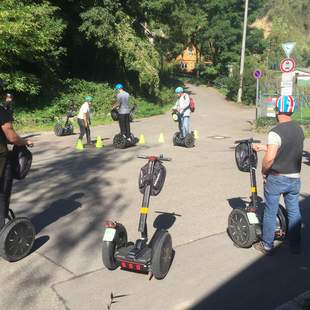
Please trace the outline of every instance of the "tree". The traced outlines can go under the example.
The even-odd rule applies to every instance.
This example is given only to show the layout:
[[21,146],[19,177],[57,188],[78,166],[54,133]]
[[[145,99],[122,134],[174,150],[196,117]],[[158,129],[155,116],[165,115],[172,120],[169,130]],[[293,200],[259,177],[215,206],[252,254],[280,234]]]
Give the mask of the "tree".
[[2,0],[0,3],[0,77],[3,81],[6,89],[26,94],[35,95],[39,93],[41,88],[44,83],[44,79],[48,78],[55,73],[60,56],[65,52],[60,43],[65,26],[61,19],[55,17],[56,8],[45,2],[38,4],[29,1],[11,0]]

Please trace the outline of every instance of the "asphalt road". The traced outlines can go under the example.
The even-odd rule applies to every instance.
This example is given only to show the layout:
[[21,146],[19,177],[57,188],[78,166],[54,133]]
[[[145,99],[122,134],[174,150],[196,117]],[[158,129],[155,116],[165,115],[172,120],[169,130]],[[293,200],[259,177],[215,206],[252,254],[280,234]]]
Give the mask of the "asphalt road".
[[[34,223],[38,234],[33,253],[19,263],[9,263],[0,259],[0,309],[58,309],[107,309],[111,293],[116,296],[110,309],[237,309],[271,309],[310,289],[310,251],[308,246],[310,239],[310,172],[309,156],[304,158],[301,206],[304,220],[303,235],[303,255],[292,256],[284,245],[279,245],[274,257],[264,257],[253,249],[239,249],[233,246],[226,232],[228,215],[233,208],[249,195],[249,176],[238,171],[235,165],[233,145],[234,140],[254,136],[265,141],[265,135],[252,133],[250,124],[255,114],[254,110],[228,102],[216,91],[210,88],[190,86],[197,103],[197,110],[191,117],[191,128],[198,130],[200,137],[194,150],[172,146],[172,137],[176,127],[169,114],[135,121],[132,125],[132,132],[138,136],[144,133],[146,144],[124,150],[115,150],[111,145],[114,134],[119,131],[117,124],[96,127],[92,131],[93,138],[99,135],[104,139],[105,147],[101,149],[90,148],[78,153],[74,147],[77,136],[55,137],[53,133],[42,133],[32,138],[35,142],[33,167],[26,179],[15,184],[11,206],[17,214],[30,217]],[[162,281],[150,280],[147,276],[118,270],[111,272],[104,268],[101,259],[101,242],[104,219],[115,219],[126,226],[130,240],[135,241],[138,236],[137,227],[142,196],[138,190],[137,181],[140,167],[146,162],[135,157],[139,154],[162,154],[173,158],[172,162],[166,163],[167,175],[165,186],[159,196],[151,198],[150,214],[148,219],[150,234],[154,233],[155,227],[169,222],[175,253],[174,261],[166,278]],[[158,144],[159,133],[164,133],[165,143]],[[310,140],[305,141],[305,151],[310,151]],[[173,213],[177,215],[163,217],[159,212]],[[259,176],[259,192],[262,193],[262,182]]]

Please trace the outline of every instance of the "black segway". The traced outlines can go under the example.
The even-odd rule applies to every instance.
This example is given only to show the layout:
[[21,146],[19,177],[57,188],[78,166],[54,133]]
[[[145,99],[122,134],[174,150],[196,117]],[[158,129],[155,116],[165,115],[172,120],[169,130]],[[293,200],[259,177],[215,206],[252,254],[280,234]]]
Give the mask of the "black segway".
[[143,195],[142,205],[140,209],[140,217],[138,230],[141,234],[141,238],[136,241],[135,244],[127,242],[127,233],[125,228],[122,224],[112,221],[105,222],[105,228],[103,237],[102,252],[103,265],[110,270],[114,270],[120,266],[121,269],[144,273],[151,273],[157,279],[163,279],[167,274],[171,265],[173,256],[172,241],[171,236],[167,230],[161,229],[157,229],[148,244],[147,217],[149,207],[150,197],[158,195],[163,187],[166,175],[166,170],[162,162],[172,160],[161,155],[159,157],[153,156],[139,156],[137,158],[148,159],[148,163],[141,168],[139,179],[139,187],[140,191]]
[[[256,178],[257,154],[252,148],[252,143],[258,143],[261,141],[250,139],[234,141],[237,145],[235,149],[235,157],[237,166],[240,171],[250,173],[251,193],[250,202],[243,208],[235,208],[230,214],[228,220],[228,234],[236,246],[243,248],[248,248],[250,247],[259,240],[262,234],[262,223],[264,207],[264,204],[258,201]],[[275,239],[283,240],[287,233],[287,214],[285,209],[283,206],[279,205],[277,216],[277,222],[275,235]]]
[[12,262],[20,260],[29,254],[35,241],[35,228],[29,219],[25,217],[15,217],[14,212],[9,207],[12,188],[13,178],[17,179],[21,179],[25,178],[31,166],[32,160],[31,152],[25,147],[19,146],[14,146],[12,151],[10,153],[10,160],[7,161],[4,174],[4,190],[6,214],[6,222],[0,233],[0,256],[6,260]]
[[65,122],[59,120],[55,125],[54,128],[54,132],[56,136],[61,136],[72,135],[74,131],[74,128],[72,123],[70,120],[71,117],[72,119],[75,115],[75,110],[73,106],[70,106],[69,110],[67,112],[66,118]]
[[172,117],[175,122],[178,122],[180,131],[175,133],[173,137],[173,145],[176,146],[184,146],[187,148],[191,148],[195,146],[195,139],[194,132],[187,133],[185,137],[184,138],[181,132],[181,116],[179,112],[175,110],[172,113]]
[[116,135],[115,135],[113,139],[113,143],[114,147],[120,149],[124,149],[128,147],[135,146],[139,141],[138,137],[137,139],[133,134],[130,134],[130,138],[126,138],[126,136],[125,136],[120,133]]

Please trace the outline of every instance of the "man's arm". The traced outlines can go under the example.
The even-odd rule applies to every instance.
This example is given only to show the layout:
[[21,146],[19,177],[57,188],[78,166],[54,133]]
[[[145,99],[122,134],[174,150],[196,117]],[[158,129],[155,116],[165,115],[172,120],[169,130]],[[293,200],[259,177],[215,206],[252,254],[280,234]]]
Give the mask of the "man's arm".
[[30,140],[26,140],[21,138],[15,131],[13,127],[11,122],[6,122],[8,123],[5,123],[1,126],[4,133],[6,137],[9,142],[15,145],[22,146],[28,145],[29,146],[33,144],[34,143]]
[[262,174],[266,175],[273,164],[274,162],[274,160],[277,154],[278,149],[278,145],[268,144],[266,153],[264,156],[262,164]]

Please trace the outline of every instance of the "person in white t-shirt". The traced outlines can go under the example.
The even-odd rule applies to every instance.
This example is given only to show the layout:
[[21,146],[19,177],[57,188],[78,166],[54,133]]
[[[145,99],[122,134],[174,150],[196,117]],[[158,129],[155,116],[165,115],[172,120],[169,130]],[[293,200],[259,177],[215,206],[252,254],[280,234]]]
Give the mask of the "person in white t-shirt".
[[90,96],[85,96],[85,101],[80,108],[77,118],[78,126],[79,124],[80,132],[79,138],[81,141],[86,133],[87,144],[92,144],[90,134],[90,110],[92,103],[93,98]]
[[176,102],[175,107],[174,105],[173,110],[177,110],[180,114],[181,119],[180,120],[180,131],[183,137],[184,138],[190,131],[189,125],[190,113],[191,115],[190,106],[190,98],[188,94],[184,92],[183,88],[181,87],[177,87],[175,91],[178,97],[178,99]]

